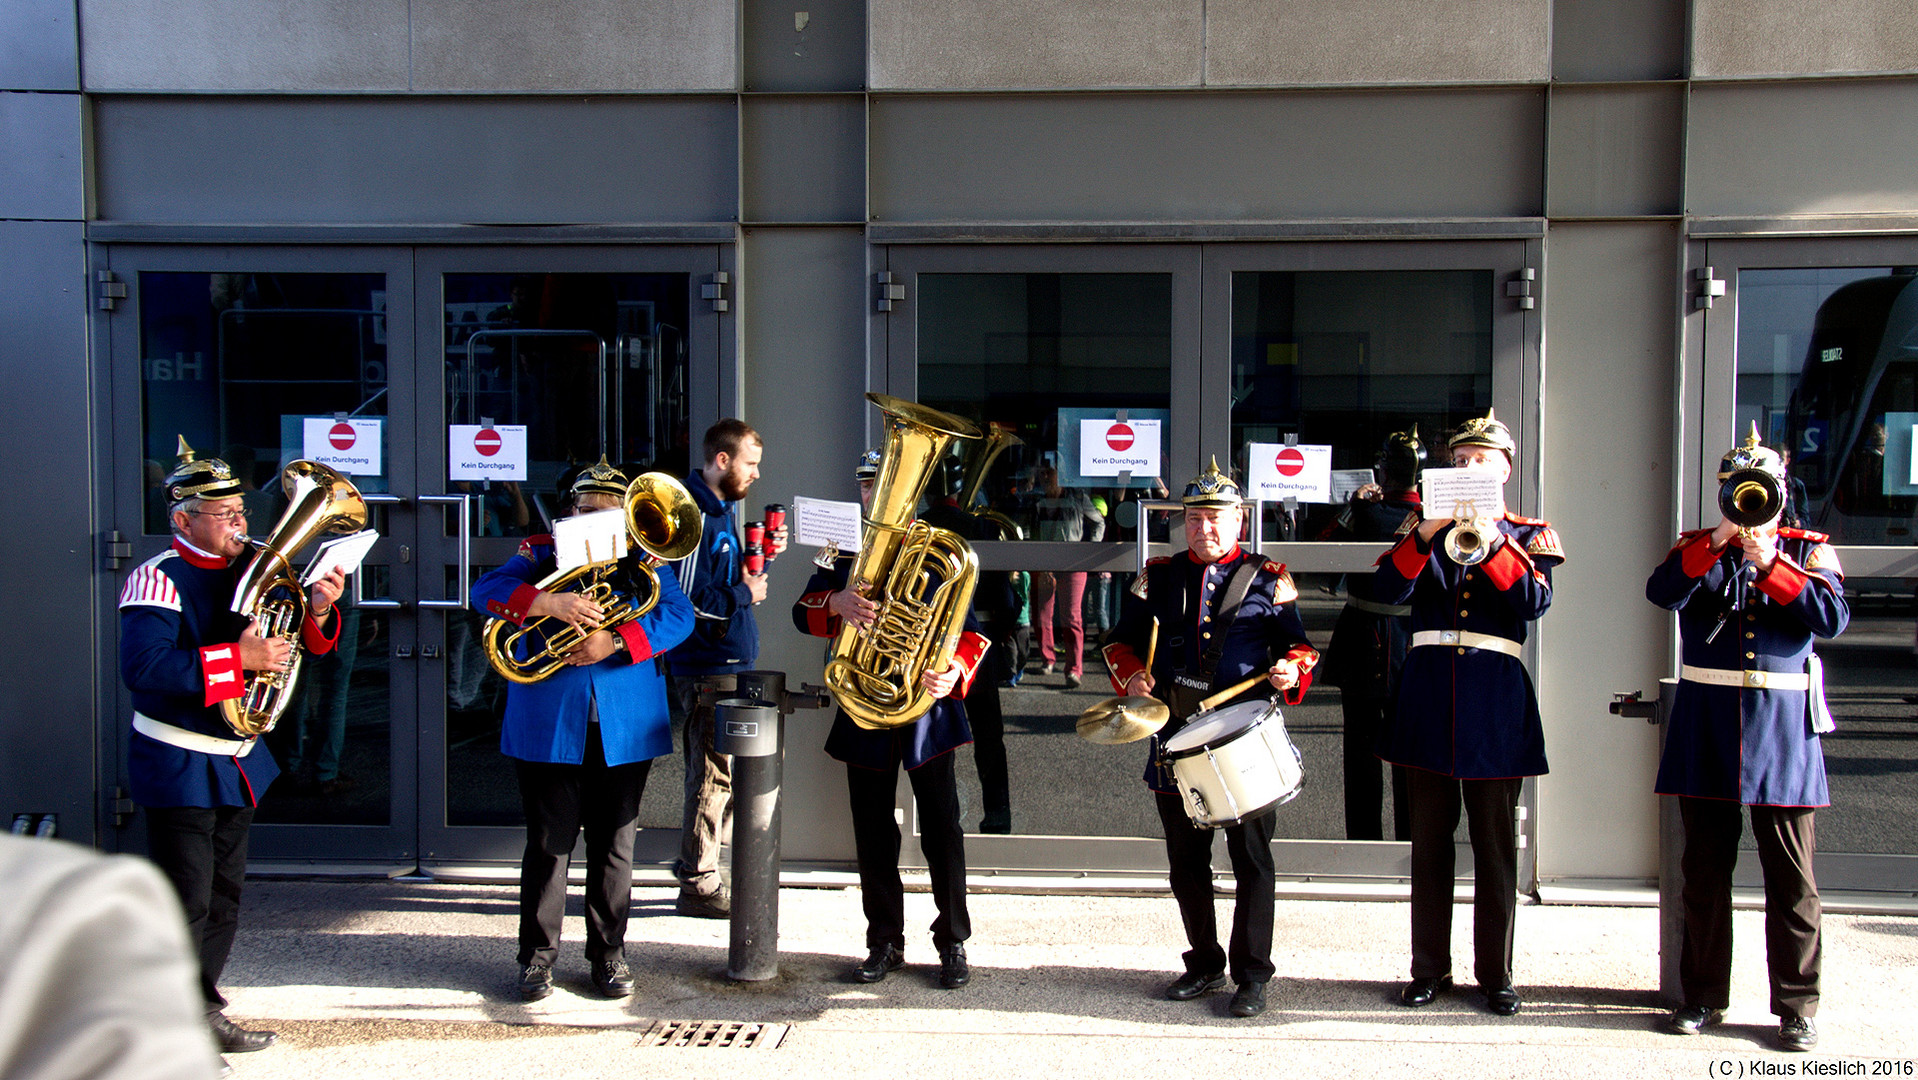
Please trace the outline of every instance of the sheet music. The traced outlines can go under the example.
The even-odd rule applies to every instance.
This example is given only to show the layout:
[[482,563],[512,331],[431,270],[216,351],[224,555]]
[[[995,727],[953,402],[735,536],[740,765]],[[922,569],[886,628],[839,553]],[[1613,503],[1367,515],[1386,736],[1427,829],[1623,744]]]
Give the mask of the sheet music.
[[349,575],[358,571],[365,557],[381,536],[376,529],[367,529],[354,533],[329,539],[320,545],[299,581],[302,587],[309,586],[337,567]]
[[560,572],[590,564],[623,558],[627,552],[627,530],[624,510],[615,508],[561,519],[555,523],[554,532],[556,567]]
[[1421,473],[1421,494],[1425,515],[1428,519],[1448,517],[1500,516],[1504,510],[1502,485],[1495,473],[1481,469],[1451,468],[1436,469],[1428,468]]

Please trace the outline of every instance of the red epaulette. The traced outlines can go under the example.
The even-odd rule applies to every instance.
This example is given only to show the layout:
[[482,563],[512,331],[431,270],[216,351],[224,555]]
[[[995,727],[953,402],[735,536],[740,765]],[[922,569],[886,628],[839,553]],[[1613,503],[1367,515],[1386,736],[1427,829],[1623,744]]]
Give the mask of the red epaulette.
[[1827,543],[1830,535],[1820,532],[1792,527],[1780,526],[1777,531],[1780,538],[1801,539],[1816,543]]
[[1145,565],[1150,566],[1170,563],[1172,560],[1170,556],[1161,556],[1148,559]]
[[1540,527],[1549,527],[1549,521],[1542,519],[1530,518],[1517,515],[1508,511],[1505,516],[1507,520],[1515,524]]
[[552,534],[540,534],[525,538],[517,551],[517,555],[530,559],[534,559],[534,548],[539,546],[552,547],[556,546]]
[[1285,574],[1287,565],[1266,559],[1262,568],[1264,571],[1276,574]]

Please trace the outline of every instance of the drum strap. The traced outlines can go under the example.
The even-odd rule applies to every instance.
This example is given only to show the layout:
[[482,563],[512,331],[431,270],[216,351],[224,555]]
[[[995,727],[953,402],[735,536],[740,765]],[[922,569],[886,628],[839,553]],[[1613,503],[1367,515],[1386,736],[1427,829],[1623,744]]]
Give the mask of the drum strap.
[[[1231,625],[1263,565],[1263,561],[1246,557],[1231,574],[1220,591],[1218,607],[1212,618],[1212,639],[1200,657],[1199,670],[1188,672],[1175,668],[1168,702],[1175,718],[1182,721],[1196,711],[1199,703],[1210,691],[1215,672],[1222,659],[1224,643]],[[1182,611],[1180,616],[1182,625],[1190,613]],[[1180,590],[1181,604],[1185,602],[1185,592]]]

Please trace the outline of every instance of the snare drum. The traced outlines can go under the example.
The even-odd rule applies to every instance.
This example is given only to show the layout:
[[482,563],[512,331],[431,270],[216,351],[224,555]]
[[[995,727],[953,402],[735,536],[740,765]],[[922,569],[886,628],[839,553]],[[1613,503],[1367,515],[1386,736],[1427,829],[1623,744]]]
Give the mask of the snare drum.
[[1166,740],[1164,756],[1193,825],[1206,829],[1230,827],[1296,797],[1303,785],[1302,758],[1286,732],[1282,713],[1275,702],[1251,701],[1195,715],[1187,726]]

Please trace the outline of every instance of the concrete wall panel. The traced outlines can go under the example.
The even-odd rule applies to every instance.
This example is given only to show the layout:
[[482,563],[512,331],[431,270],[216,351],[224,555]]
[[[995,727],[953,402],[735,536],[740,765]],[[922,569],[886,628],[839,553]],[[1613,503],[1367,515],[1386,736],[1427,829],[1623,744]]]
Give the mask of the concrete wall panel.
[[[790,501],[797,495],[843,500],[857,498],[850,469],[863,444],[867,374],[868,248],[859,229],[743,229],[740,244],[740,344],[745,372],[741,417],[761,432],[765,445],[762,476],[747,499],[750,506]],[[790,718],[786,741],[783,856],[790,860],[850,860],[854,857],[843,766],[825,756],[823,747],[833,714],[829,709],[798,711]],[[786,672],[789,687],[821,680],[823,641],[795,631],[787,611],[812,571],[811,550],[800,548],[772,563],[769,601],[756,610],[763,642],[759,667]]]
[[1909,0],[1823,0],[1814,4],[1796,0],[1693,0],[1693,74],[1698,78],[1908,72],[1918,71],[1918,21]]
[[83,150],[82,98],[76,93],[0,93],[0,147],[7,148],[0,155],[0,218],[78,221],[84,217],[85,197]]
[[0,5],[0,89],[73,91],[79,89],[78,47],[76,29],[76,11],[73,0],[8,0]]
[[1222,86],[1544,81],[1550,74],[1550,0],[1424,0],[1418,3],[1375,0],[1210,0],[1206,6],[1206,84]]
[[1675,84],[1595,87],[1559,86],[1551,93],[1547,174],[1547,212],[1550,217],[1673,215],[1680,211],[1683,110],[1683,89]]
[[57,813],[60,837],[94,843],[97,781],[94,722],[99,680],[114,676],[101,657],[118,628],[96,625],[100,589],[113,587],[111,575],[96,571],[97,540],[89,447],[94,445],[87,336],[89,308],[84,240],[79,222],[0,222],[0,327],[0,375],[8,386],[8,423],[0,427],[0,458],[34,474],[36,489],[58,496],[36,501],[33,527],[14,530],[0,584],[0,653],[14,659],[16,672],[0,702],[0,820],[9,823],[17,813]]
[[1830,82],[1695,86],[1690,94],[1687,175],[1687,212],[1699,215],[1771,215],[1918,211],[1918,122],[1918,79],[1889,79]]
[[737,202],[736,110],[732,98],[380,98],[336,99],[200,97],[187,99],[109,98],[95,103],[99,218],[120,221],[196,223],[504,223],[537,224],[731,221]]
[[1203,3],[1198,0],[1114,0],[1091,5],[1075,0],[899,0],[870,5],[870,83],[875,90],[946,89],[1034,89],[1186,87],[1200,83],[1204,44]]
[[874,99],[871,124],[872,216],[884,221],[1168,221],[1342,217],[1531,216],[1542,209],[1543,91],[1523,88],[1440,91],[1281,93],[1078,95],[909,96]]
[[84,78],[87,90],[330,92],[408,90],[410,31],[406,0],[79,0]]
[[622,0],[577,0],[562,4],[528,3],[523,0],[411,0],[413,89],[424,91],[567,92],[732,90],[737,84],[737,18],[734,0],[651,0],[641,5]]
[[[1542,511],[1565,541],[1567,560],[1554,574],[1553,607],[1539,624],[1539,691],[1551,771],[1539,781],[1539,867],[1541,877],[1650,878],[1657,873],[1657,803],[1652,791],[1660,730],[1639,720],[1612,716],[1607,710],[1612,692],[1639,689],[1654,697],[1670,658],[1671,619],[1643,598],[1642,583],[1670,548],[1673,438],[1671,407],[1676,383],[1676,271],[1680,241],[1676,224],[1555,224],[1549,234],[1542,308],[1549,351],[1543,382]],[[1606,647],[1593,649],[1594,634],[1602,634]]]

